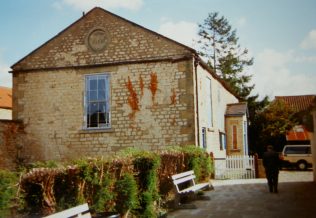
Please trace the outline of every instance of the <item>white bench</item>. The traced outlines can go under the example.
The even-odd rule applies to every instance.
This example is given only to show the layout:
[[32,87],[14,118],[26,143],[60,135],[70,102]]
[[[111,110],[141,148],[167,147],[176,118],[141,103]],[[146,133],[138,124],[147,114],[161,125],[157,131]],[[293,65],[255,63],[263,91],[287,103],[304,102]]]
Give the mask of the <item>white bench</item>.
[[91,218],[91,213],[90,215],[88,204],[87,203],[80,205],[57,213],[55,213],[50,215],[43,218],[63,218],[74,217],[87,218]]
[[[186,194],[195,193],[198,191],[205,189],[209,189],[209,190],[213,188],[211,184],[209,183],[202,183],[196,184],[194,179],[196,178],[196,177],[193,170],[189,171],[178,174],[172,176],[173,184],[175,185],[177,193],[176,200],[175,199],[176,207],[182,206],[180,207],[183,208],[188,209],[197,208],[193,205],[180,205],[180,195],[182,194]],[[185,183],[189,186],[181,190],[181,184],[184,184]],[[205,198],[200,198],[198,199],[205,200],[209,200],[209,198],[207,197]],[[180,188],[179,186],[180,184]]]

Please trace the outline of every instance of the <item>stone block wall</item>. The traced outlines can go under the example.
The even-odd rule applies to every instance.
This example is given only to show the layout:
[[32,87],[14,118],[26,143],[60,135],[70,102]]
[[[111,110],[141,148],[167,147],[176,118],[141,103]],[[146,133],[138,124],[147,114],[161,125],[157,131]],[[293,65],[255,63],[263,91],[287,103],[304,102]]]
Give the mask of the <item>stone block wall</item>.
[[0,169],[7,169],[14,170],[17,166],[20,161],[23,161],[23,150],[20,146],[23,139],[24,134],[23,127],[21,124],[21,122],[8,120],[0,120]]
[[[195,144],[195,137],[193,72],[192,60],[174,62],[166,61],[87,68],[30,71],[26,73],[15,73],[13,79],[13,119],[23,120],[26,135],[33,140],[32,147],[39,151],[29,155],[30,160],[66,159],[87,156],[111,155],[125,148],[131,147],[149,150],[158,150],[170,145],[182,145]],[[84,84],[85,74],[106,73],[110,75],[111,119],[111,129],[105,130],[84,130]],[[133,110],[129,101],[131,88],[136,94],[138,110]]]

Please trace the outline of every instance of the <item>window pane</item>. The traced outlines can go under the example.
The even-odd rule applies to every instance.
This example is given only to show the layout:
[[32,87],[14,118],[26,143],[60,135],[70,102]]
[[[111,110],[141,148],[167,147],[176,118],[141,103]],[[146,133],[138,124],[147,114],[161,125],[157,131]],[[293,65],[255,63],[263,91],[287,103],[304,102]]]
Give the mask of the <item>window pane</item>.
[[98,113],[99,115],[99,123],[101,124],[105,124],[106,122],[106,114],[104,113]]
[[106,95],[105,90],[98,90],[98,98],[96,98],[100,101],[105,101],[105,99]]
[[106,82],[105,84],[105,78],[102,78],[98,80],[98,90],[105,90],[106,84],[105,86]]
[[100,104],[99,102],[99,110],[98,111],[103,113],[107,112],[106,109],[106,103],[105,102],[101,102]]
[[89,103],[89,114],[91,115],[97,112],[98,110],[98,104],[96,103]]
[[97,90],[97,80],[95,79],[90,79],[90,85],[89,90]]
[[89,127],[98,127],[97,117],[97,113],[96,113],[91,116],[90,117],[90,123]]
[[98,114],[96,113],[92,113],[94,114],[89,114],[88,117],[88,127],[97,127],[98,125],[98,121],[97,123],[98,118]]
[[89,101],[96,101],[97,99],[97,91],[89,91]]

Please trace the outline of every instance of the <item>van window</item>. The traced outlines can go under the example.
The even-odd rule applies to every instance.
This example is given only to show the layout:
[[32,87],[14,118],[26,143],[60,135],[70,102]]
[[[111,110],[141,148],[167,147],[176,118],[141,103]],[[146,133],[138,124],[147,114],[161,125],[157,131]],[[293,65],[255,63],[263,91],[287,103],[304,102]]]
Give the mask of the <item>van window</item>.
[[286,147],[285,152],[285,154],[311,154],[311,148],[309,147]]

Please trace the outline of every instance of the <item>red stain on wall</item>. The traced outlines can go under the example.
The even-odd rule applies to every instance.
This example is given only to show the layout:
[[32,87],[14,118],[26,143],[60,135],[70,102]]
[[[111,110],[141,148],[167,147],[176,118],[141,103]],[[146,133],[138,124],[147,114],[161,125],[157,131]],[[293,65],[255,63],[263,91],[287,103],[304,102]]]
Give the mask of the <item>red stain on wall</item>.
[[141,96],[145,95],[144,94],[144,84],[142,76],[140,74],[139,79],[139,83],[141,91]]
[[133,112],[132,115],[133,116],[135,115],[136,111],[139,111],[139,101],[137,95],[135,91],[132,83],[129,76],[128,75],[128,80],[126,84],[126,86],[129,92],[128,101],[129,104]]
[[153,72],[153,73],[150,74],[151,78],[149,89],[151,90],[152,96],[152,100],[154,103],[156,93],[158,88],[158,85],[157,74]]
[[170,97],[171,103],[172,105],[176,105],[176,92],[174,88],[172,90],[172,95]]

